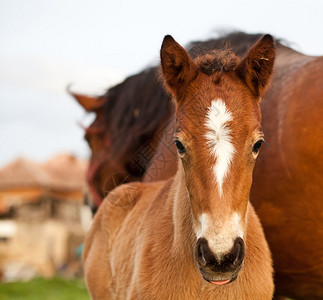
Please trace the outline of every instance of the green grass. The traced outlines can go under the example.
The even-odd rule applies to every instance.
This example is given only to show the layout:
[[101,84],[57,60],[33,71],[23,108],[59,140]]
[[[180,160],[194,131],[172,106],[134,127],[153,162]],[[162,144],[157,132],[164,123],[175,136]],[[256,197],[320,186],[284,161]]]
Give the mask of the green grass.
[[47,279],[37,278],[27,282],[0,283],[0,300],[71,300],[75,299],[80,300],[88,300],[90,299],[85,285],[83,280],[79,279],[68,280],[58,277],[53,277],[55,278]]

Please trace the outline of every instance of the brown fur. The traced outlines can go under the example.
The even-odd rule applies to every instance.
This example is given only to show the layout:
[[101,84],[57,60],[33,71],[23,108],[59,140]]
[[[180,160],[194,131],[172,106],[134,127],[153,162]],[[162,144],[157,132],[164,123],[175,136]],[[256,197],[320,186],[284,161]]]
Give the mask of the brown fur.
[[[198,65],[190,59],[183,48],[168,36],[164,41],[161,52],[162,67],[165,80],[177,103],[175,136],[187,147],[188,154],[180,159],[175,177],[167,181],[152,183],[133,183],[121,186],[111,192],[100,208],[85,243],[84,264],[86,282],[93,299],[271,299],[273,294],[273,274],[270,252],[259,221],[252,206],[248,201],[254,160],[252,145],[256,142],[261,120],[259,102],[259,98],[255,97],[253,87],[248,86],[248,76],[254,76],[255,72],[261,72],[262,68],[255,71],[252,64],[248,65],[243,80],[234,69],[227,73],[208,75],[199,71]],[[194,228],[199,225],[198,216],[204,212],[217,217],[213,220],[218,227],[234,212],[238,212],[242,217],[245,237],[246,252],[243,265],[236,280],[223,286],[215,286],[203,279],[194,255],[197,239]],[[203,146],[203,128],[201,121],[211,100],[221,97],[232,112],[236,121],[231,123],[236,153],[230,172],[227,176],[222,199],[217,194],[209,165],[215,159],[210,157],[209,150]],[[250,51],[247,57],[253,57],[256,52],[273,49],[273,43],[266,43],[266,36]],[[266,77],[258,76],[260,91],[267,85],[273,64],[263,66]],[[267,60],[275,59],[271,51]],[[214,77],[221,77],[221,81],[214,81]],[[237,68],[242,67],[237,61]]]
[[[323,109],[322,102],[323,88],[322,80],[323,61],[322,57],[312,57],[297,52],[277,42],[277,57],[274,67],[273,81],[262,103],[263,129],[269,147],[262,147],[255,168],[254,180],[250,197],[261,220],[273,255],[275,270],[275,283],[277,295],[281,295],[295,299],[323,299],[323,248],[321,242],[323,238],[322,205],[323,183],[323,152],[322,121]],[[145,174],[144,181],[166,180],[177,172],[175,149],[174,145],[170,147],[174,125],[172,112],[167,120],[161,124],[155,135],[158,141],[154,156]],[[242,57],[252,45],[261,35],[255,35],[238,32],[234,32],[217,39],[201,42],[194,42],[188,48],[192,57],[201,56],[212,49],[232,48],[238,57]],[[117,171],[103,168],[97,175],[96,180],[102,182]],[[138,89],[131,102],[135,103],[140,100],[135,96],[142,91]],[[94,191],[103,189],[104,184],[92,186]],[[111,165],[112,161],[107,161],[107,166]],[[100,153],[92,152],[95,157]],[[92,139],[101,139],[97,135]],[[149,79],[146,84],[151,85]]]
[[322,83],[323,57],[309,57],[293,51],[285,47],[281,47],[278,53],[273,80],[273,87],[268,92],[262,105],[263,119],[263,127],[269,147],[264,147],[261,152],[256,165],[254,176],[254,182],[251,193],[251,198],[264,227],[266,235],[273,253],[276,276],[276,285],[281,295],[294,299],[323,299],[323,220],[322,216],[323,206],[323,161],[322,157],[323,149],[323,125],[322,121],[323,109],[323,87]]
[[[174,205],[174,194],[179,192],[173,179],[164,183],[138,184],[132,183],[116,188],[104,202],[96,215],[86,242],[83,256],[86,282],[91,295],[92,299],[215,299],[246,299],[251,300],[272,299],[273,283],[271,279],[272,269],[268,245],[264,241],[264,237],[260,223],[251,205],[249,207],[247,235],[248,246],[244,266],[237,280],[225,286],[216,287],[205,281],[201,276],[194,260],[192,251],[195,241],[190,226],[179,233],[183,238],[174,243],[175,233],[183,228],[175,228],[172,217],[179,214],[183,221],[191,225],[192,221],[190,217],[184,214],[185,210],[189,210],[187,199],[183,198],[177,206],[182,206],[178,212]],[[133,199],[135,206],[129,204],[128,195],[132,189],[138,189]]]
[[[323,184],[323,161],[322,157],[323,149],[323,125],[322,121],[323,109],[322,101],[323,93],[322,77],[323,57],[311,57],[297,52],[280,44],[277,48],[277,58],[275,62],[272,84],[267,93],[261,105],[265,138],[269,146],[262,148],[255,167],[254,180],[251,190],[251,200],[260,218],[269,244],[272,252],[275,270],[275,286],[277,295],[288,297],[294,299],[310,299],[317,300],[323,298],[323,248],[321,242],[323,238],[323,225],[321,213],[323,209],[322,192]],[[166,179],[176,172],[170,162],[163,173],[158,174],[157,180]],[[163,146],[166,142],[160,144],[156,153],[157,158],[161,153],[165,154],[165,160],[170,161],[175,158],[167,152]]]

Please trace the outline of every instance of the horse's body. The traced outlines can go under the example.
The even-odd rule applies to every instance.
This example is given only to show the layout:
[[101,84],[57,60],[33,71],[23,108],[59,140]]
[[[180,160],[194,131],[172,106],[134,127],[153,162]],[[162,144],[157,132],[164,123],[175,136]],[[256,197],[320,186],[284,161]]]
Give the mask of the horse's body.
[[263,121],[263,128],[269,148],[263,149],[258,159],[255,169],[251,198],[262,223],[273,254],[276,277],[277,290],[282,294],[296,299],[323,299],[323,159],[323,57],[308,57],[285,47],[278,47],[273,81],[262,105]]
[[165,37],[161,51],[161,62],[166,85],[176,101],[176,118],[174,140],[179,153],[178,170],[173,178],[167,181],[152,183],[133,183],[120,186],[111,192],[100,207],[85,243],[84,264],[86,282],[93,299],[266,299],[272,299],[274,289],[271,256],[261,225],[249,200],[253,167],[263,138],[259,103],[263,96],[272,71],[275,53],[272,36],[267,35],[256,43],[241,62],[230,52],[214,53],[192,60],[183,48],[169,36]]
[[[255,167],[254,180],[251,192],[251,200],[262,222],[273,255],[275,271],[276,294],[298,299],[321,299],[323,295],[323,248],[321,242],[323,238],[322,201],[323,188],[322,129],[323,65],[322,57],[310,57],[278,44],[273,78],[271,87],[268,91],[262,104],[263,126],[268,148],[264,147],[261,152]],[[156,133],[159,143],[146,174],[145,181],[166,179],[174,175],[177,169],[173,146],[169,147],[172,140],[173,117],[169,116],[168,120],[161,123]],[[222,41],[214,40],[203,43],[196,43],[197,49],[204,48],[208,49],[219,48],[219,43],[223,45],[227,41],[232,41],[232,47],[237,54],[243,55],[247,49],[259,36],[248,35],[239,33],[224,37]],[[153,86],[159,95],[161,87],[155,85],[155,81],[147,80],[147,86]],[[142,91],[138,88],[132,95],[132,102],[141,102],[136,96]],[[101,180],[112,175],[100,173]],[[168,98],[161,98],[159,103],[168,103]],[[144,159],[142,166],[147,167],[148,163]],[[166,128],[163,135],[160,128]],[[140,146],[135,153],[141,153]],[[109,98],[105,105],[109,104]]]

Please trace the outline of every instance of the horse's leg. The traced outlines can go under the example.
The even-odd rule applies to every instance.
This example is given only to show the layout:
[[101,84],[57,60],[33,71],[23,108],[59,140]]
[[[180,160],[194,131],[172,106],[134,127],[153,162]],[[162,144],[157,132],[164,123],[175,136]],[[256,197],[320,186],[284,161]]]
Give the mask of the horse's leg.
[[[101,226],[102,223],[101,218],[102,214],[99,212],[94,220],[89,234],[85,241],[85,246],[83,255],[84,275],[85,281],[90,295],[92,300],[107,299],[111,299],[110,294],[108,283],[110,275],[109,265],[105,256],[101,254],[106,252],[106,244],[103,242],[106,238]],[[103,269],[102,266],[106,266]]]

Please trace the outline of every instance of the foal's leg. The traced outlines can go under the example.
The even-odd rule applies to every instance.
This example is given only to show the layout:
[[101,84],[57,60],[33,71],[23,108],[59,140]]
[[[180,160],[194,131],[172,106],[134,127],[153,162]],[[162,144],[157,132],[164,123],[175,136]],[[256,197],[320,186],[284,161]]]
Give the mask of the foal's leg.
[[107,252],[105,241],[106,239],[102,226],[102,211],[99,210],[94,220],[90,231],[85,241],[85,246],[83,255],[84,275],[86,284],[92,300],[112,299],[110,293],[108,284],[110,276],[109,262],[108,262],[106,257],[102,254]]

